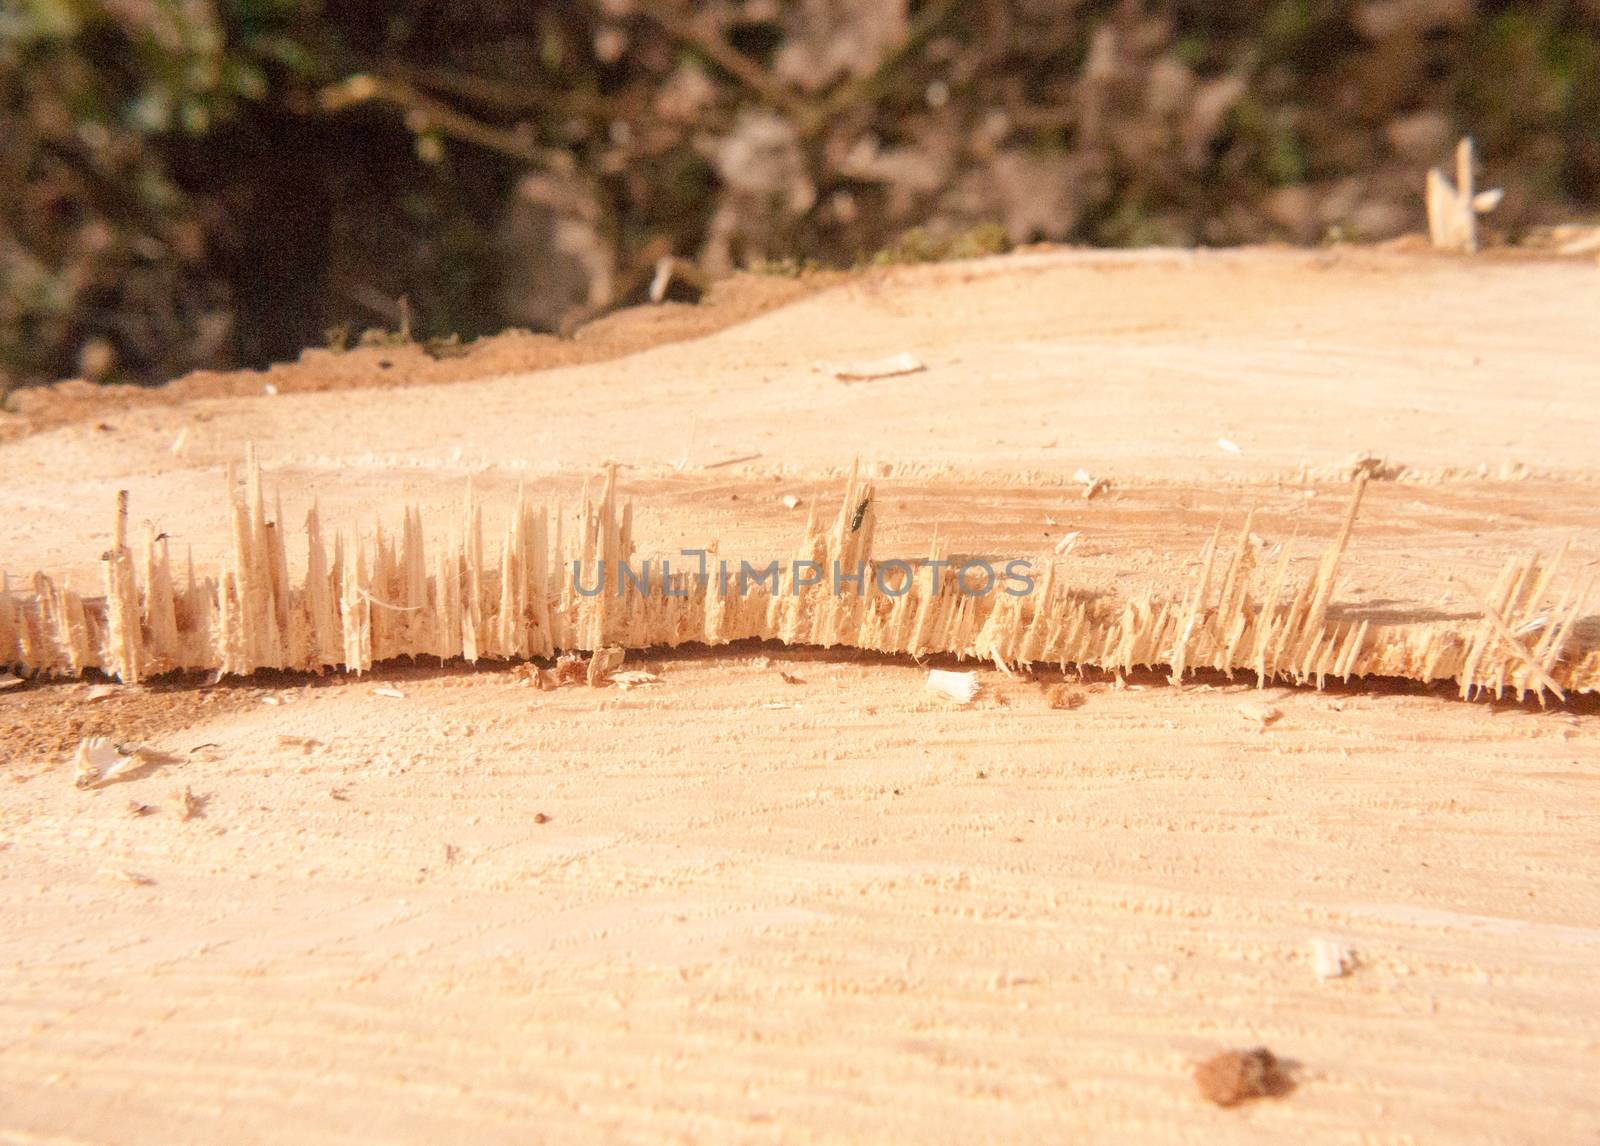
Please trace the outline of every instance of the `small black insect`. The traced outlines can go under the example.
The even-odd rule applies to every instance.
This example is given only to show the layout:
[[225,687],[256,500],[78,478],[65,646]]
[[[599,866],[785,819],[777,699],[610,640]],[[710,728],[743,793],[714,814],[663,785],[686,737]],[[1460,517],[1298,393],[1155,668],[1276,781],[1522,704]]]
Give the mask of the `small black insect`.
[[871,501],[871,495],[866,496],[857,507],[854,513],[850,528],[851,533],[858,532],[863,522],[865,513]]

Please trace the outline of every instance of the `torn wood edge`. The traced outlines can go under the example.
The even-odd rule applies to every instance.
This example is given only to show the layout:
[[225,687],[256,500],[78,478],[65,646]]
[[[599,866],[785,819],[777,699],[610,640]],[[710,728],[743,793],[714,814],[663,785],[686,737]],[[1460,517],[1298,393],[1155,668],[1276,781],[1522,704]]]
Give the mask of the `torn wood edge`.
[[[95,668],[129,683],[181,669],[244,676],[262,669],[365,672],[377,664],[407,656],[518,661],[574,650],[635,649],[762,639],[789,644],[979,659],[1006,666],[1073,665],[1127,673],[1139,668],[1168,668],[1175,683],[1199,670],[1252,673],[1260,685],[1281,681],[1316,684],[1372,676],[1456,684],[1461,694],[1546,698],[1600,690],[1600,649],[1574,647],[1592,584],[1572,581],[1551,601],[1561,558],[1513,557],[1482,604],[1482,623],[1390,622],[1338,615],[1333,604],[1341,560],[1351,542],[1367,477],[1358,474],[1348,513],[1312,578],[1298,584],[1290,575],[1290,546],[1273,568],[1256,568],[1249,518],[1229,549],[1220,530],[1208,541],[1194,585],[1171,600],[1148,592],[1117,600],[1073,590],[1066,553],[1039,556],[1031,594],[969,594],[949,566],[940,569],[938,540],[926,561],[878,560],[872,555],[878,502],[856,467],[830,520],[813,501],[793,560],[844,570],[851,592],[839,592],[829,576],[785,594],[781,576],[732,587],[729,576],[699,576],[656,561],[657,578],[637,578],[632,507],[619,498],[616,467],[608,467],[598,500],[586,489],[574,534],[523,488],[495,551],[485,547],[483,515],[469,485],[458,529],[430,556],[420,509],[406,505],[399,534],[379,527],[371,537],[325,536],[315,504],[305,518],[306,573],[291,584],[281,505],[268,514],[259,463],[251,453],[242,491],[229,474],[230,546],[216,578],[173,577],[165,536],[146,529],[137,559],[127,542],[127,494],[118,494],[112,547],[102,555],[105,596],[85,599],[41,572],[21,591],[0,587],[0,661],[34,674],[76,676]],[[590,592],[588,586],[621,584],[634,571],[630,592]],[[911,573],[899,584],[881,574],[898,565]],[[1517,633],[1539,631],[1532,648]]]

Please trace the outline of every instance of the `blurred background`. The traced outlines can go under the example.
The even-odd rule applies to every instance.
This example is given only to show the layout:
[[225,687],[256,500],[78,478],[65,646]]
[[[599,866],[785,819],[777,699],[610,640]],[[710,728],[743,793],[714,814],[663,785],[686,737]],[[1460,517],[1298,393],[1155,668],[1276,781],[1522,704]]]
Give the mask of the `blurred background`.
[[1483,4],[1465,0],[1071,2],[1067,0],[580,0],[113,0],[7,0],[0,14],[0,391],[77,375],[96,381],[159,382],[199,367],[259,366],[382,329],[415,338],[473,337],[515,326],[552,331],[643,297],[662,257],[679,255],[688,284],[740,268],[771,274],[989,253],[1036,240],[1116,246],[1377,241],[1423,228],[1422,174],[1470,132],[1484,162],[1480,185],[1506,188],[1492,225],[1507,238],[1600,209],[1600,1]]

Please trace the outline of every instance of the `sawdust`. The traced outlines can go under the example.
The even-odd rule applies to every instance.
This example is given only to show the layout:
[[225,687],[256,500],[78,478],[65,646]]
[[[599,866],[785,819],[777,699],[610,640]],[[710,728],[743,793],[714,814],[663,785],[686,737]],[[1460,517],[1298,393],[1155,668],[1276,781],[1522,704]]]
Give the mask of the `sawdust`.
[[1052,709],[1069,711],[1082,707],[1088,699],[1082,690],[1062,684],[1056,684],[1048,687],[1045,692],[1046,703]]
[[132,744],[155,742],[194,724],[259,704],[259,687],[236,684],[204,688],[204,677],[190,676],[134,688],[119,688],[106,693],[101,686],[78,683],[35,683],[25,689],[10,691],[0,698],[0,766],[47,765],[64,762],[83,739],[97,736]]

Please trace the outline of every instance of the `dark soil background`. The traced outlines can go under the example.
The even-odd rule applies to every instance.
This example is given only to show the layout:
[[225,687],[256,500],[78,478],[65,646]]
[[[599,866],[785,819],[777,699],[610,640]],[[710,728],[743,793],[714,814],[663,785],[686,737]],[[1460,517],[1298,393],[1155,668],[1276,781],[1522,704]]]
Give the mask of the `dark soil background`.
[[577,0],[565,4],[500,0],[11,0],[0,13],[0,392],[66,377],[153,384],[194,369],[266,365],[316,344],[349,345],[380,331],[410,339],[469,338],[515,326],[552,331],[641,297],[663,256],[680,256],[690,281],[744,267],[775,273],[977,254],[1037,240],[1113,245],[1374,241],[1423,228],[1422,174],[1471,133],[1483,158],[1480,185],[1506,188],[1490,224],[1505,239],[1600,210],[1600,0],[1540,4],[1429,0],[1102,3],[1037,0]]

